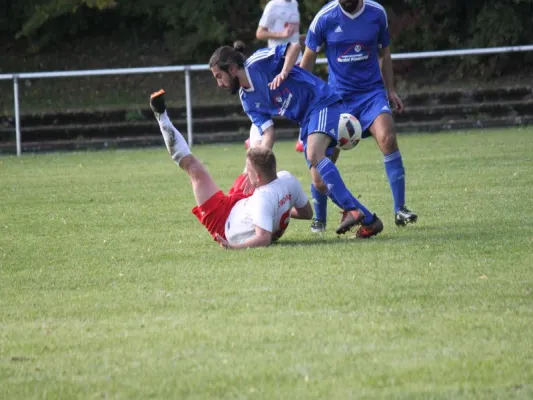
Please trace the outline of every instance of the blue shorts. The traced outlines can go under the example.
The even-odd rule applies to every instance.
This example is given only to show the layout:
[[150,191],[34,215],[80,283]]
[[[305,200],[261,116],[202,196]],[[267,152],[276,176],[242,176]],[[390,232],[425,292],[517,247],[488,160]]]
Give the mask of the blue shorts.
[[370,132],[368,130],[379,114],[386,113],[392,114],[389,102],[385,90],[374,90],[369,92],[355,93],[347,95],[343,98],[345,104],[349,111],[348,112],[354,116],[360,121],[363,133],[362,137],[365,138],[371,136]]
[[336,145],[337,145],[339,117],[341,113],[347,112],[346,108],[343,102],[340,101],[330,105],[316,112],[313,112],[305,122],[301,124],[300,137],[304,145],[304,155],[309,168],[311,166],[307,158],[307,139],[309,135],[318,132],[327,135],[332,139],[328,148],[326,151],[326,156],[331,156]]

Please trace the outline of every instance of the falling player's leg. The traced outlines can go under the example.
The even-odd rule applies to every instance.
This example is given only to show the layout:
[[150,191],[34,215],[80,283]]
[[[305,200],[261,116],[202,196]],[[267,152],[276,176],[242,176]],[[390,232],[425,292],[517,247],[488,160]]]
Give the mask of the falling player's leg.
[[219,187],[215,183],[206,168],[191,152],[187,143],[177,128],[174,127],[167,114],[164,95],[165,91],[161,90],[152,94],[150,100],[150,105],[159,124],[160,129],[171,158],[189,175],[197,205],[202,205],[216,193],[220,191]]

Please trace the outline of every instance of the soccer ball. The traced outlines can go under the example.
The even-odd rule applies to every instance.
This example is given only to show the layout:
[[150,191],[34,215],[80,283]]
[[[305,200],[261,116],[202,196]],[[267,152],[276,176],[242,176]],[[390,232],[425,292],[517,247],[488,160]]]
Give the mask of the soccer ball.
[[353,148],[358,144],[361,139],[362,135],[362,128],[360,123],[357,118],[350,114],[346,113],[342,113],[339,118],[338,133],[338,141],[337,145],[340,149],[345,150],[349,150]]

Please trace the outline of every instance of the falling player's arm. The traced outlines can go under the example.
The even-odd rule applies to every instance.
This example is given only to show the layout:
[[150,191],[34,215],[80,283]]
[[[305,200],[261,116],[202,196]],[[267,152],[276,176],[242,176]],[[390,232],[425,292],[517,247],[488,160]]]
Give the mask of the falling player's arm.
[[313,215],[313,210],[308,200],[307,202],[304,206],[299,208],[295,207],[292,208],[291,213],[291,218],[308,220],[312,219]]
[[272,233],[256,225],[255,228],[255,236],[252,237],[241,243],[230,244],[228,241],[219,236],[218,235],[217,240],[221,246],[227,249],[244,249],[249,248],[264,247],[269,246],[272,242]]

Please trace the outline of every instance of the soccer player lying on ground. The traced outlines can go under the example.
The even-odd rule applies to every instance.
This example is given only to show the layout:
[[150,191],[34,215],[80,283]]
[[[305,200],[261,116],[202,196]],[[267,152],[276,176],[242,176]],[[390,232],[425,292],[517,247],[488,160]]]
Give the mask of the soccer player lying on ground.
[[300,137],[304,144],[304,152],[312,177],[313,184],[320,187],[343,211],[343,218],[336,230],[336,234],[343,234],[357,227],[356,238],[368,238],[381,232],[384,228],[381,220],[354,197],[346,187],[335,164],[328,157],[337,143],[338,126],[341,113],[345,112],[341,98],[329,85],[311,73],[295,66],[301,47],[295,43],[279,45],[271,49],[260,49],[247,59],[244,55],[244,44],[237,41],[233,47],[223,46],[216,50],[210,60],[209,65],[219,87],[229,89],[232,94],[239,93],[244,110],[260,131],[262,146],[272,148],[275,138],[272,116],[280,115],[299,123],[301,128]]
[[[191,152],[185,140],[169,119],[166,110],[163,89],[151,95],[150,104],[158,123],[166,145],[171,157],[189,176],[197,206],[193,208],[192,212],[221,246],[227,249],[237,249],[267,246],[281,237],[287,228],[291,218],[300,219],[311,219],[313,214],[310,204],[298,180],[287,171],[276,172],[276,160],[272,150],[262,146],[248,150],[246,160],[246,173],[238,177],[227,195],[222,192],[213,180],[206,168]],[[254,188],[253,193],[245,193],[241,186],[246,176]]]
[[[394,104],[398,112],[402,111],[404,105],[394,90],[392,61],[390,52],[387,16],[384,8],[373,0],[334,0],[323,7],[317,14],[311,24],[307,34],[305,51],[300,66],[310,72],[313,70],[319,49],[324,46],[329,69],[329,82],[342,97],[348,108],[348,112],[360,120],[364,138],[373,135],[384,157],[384,164],[394,202],[395,222],[398,227],[417,221],[417,215],[405,206],[405,173],[401,154],[398,145],[394,122],[389,104],[389,100]],[[327,198],[323,195],[313,193],[315,204],[315,219],[325,221],[327,210]]]

